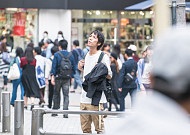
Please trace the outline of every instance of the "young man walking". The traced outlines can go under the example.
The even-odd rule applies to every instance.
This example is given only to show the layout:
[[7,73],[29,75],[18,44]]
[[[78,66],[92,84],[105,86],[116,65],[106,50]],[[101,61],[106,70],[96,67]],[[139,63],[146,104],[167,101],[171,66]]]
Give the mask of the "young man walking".
[[[131,97],[131,102],[133,102],[133,94],[134,90],[138,87],[137,86],[135,82],[136,78],[137,67],[137,63],[133,58],[132,56],[133,52],[132,50],[128,49],[126,49],[125,54],[126,59],[127,57],[127,61],[124,62],[122,66],[122,68],[119,75],[118,86],[118,88],[120,92],[120,96],[119,100],[120,104],[120,111],[125,111],[125,98],[129,92]],[[132,78],[130,80],[130,77],[134,77]]]
[[[85,55],[85,60],[83,60],[79,61],[78,68],[79,70],[84,71],[83,78],[84,81],[84,77],[91,72],[91,71],[96,65],[101,54],[100,48],[101,48],[104,42],[104,36],[100,31],[96,30],[94,31],[92,31],[89,37],[88,41],[88,45],[90,49],[86,56]],[[93,122],[95,127],[95,131],[98,133],[102,133],[103,127],[104,129],[103,123],[103,119],[100,120],[102,120],[101,124],[102,124],[100,128],[99,124],[99,116],[97,115],[88,115],[84,114],[86,115],[80,115],[81,123],[81,127],[83,131],[83,133],[92,133],[91,128],[91,124],[93,120]],[[104,92],[102,92],[101,98],[98,106],[92,105],[92,98],[88,98],[87,96],[87,92],[84,91],[84,88],[82,91],[80,103],[80,109],[83,110],[96,111],[103,110],[103,103],[107,103],[106,98]],[[104,55],[101,61],[107,68],[108,70],[108,74],[107,78],[110,79],[111,79],[112,73],[110,68],[109,57],[106,55]]]
[[79,42],[80,41],[77,40],[73,41],[73,45],[75,49],[72,50],[72,54],[73,54],[76,66],[77,67],[75,72],[73,86],[73,91],[72,89],[71,93],[74,93],[77,88],[77,86],[81,87],[82,89],[82,81],[80,76],[81,72],[82,71],[78,70],[78,63],[82,58],[83,60],[84,54],[83,56],[83,52],[80,48],[79,46]]
[[[60,41],[59,42],[59,50],[58,52],[54,54],[54,58],[52,62],[52,69],[51,71],[52,77],[51,81],[52,85],[56,85],[54,87],[54,92],[53,99],[54,103],[53,108],[54,109],[56,110],[60,108],[60,90],[62,87],[63,97],[63,110],[68,110],[69,100],[69,88],[71,76],[73,79],[73,74],[74,76],[76,68],[75,65],[74,58],[71,52],[68,52],[67,49],[68,42],[66,40],[62,40]],[[65,118],[68,118],[68,115],[66,114],[62,116]],[[57,114],[52,114],[52,116],[57,116]]]

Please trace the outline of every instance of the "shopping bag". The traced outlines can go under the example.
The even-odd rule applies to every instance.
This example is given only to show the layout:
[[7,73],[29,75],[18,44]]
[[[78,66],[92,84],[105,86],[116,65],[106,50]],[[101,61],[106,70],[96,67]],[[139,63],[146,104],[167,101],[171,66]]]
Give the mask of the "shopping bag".
[[19,79],[20,77],[20,71],[18,66],[17,63],[14,63],[10,68],[9,72],[8,73],[8,77],[7,75],[8,79],[13,80]]

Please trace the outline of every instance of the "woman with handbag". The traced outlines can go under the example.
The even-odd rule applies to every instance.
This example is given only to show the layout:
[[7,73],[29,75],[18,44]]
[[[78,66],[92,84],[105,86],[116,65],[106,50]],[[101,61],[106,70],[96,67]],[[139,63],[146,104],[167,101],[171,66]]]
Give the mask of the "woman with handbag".
[[[19,70],[18,71],[14,71],[14,74],[16,74],[16,72],[19,72],[20,74],[19,78],[17,79],[12,80],[13,86],[13,90],[12,94],[11,103],[10,103],[13,107],[14,105],[14,101],[16,100],[17,96],[17,89],[20,84],[21,92],[21,100],[23,100],[24,93],[24,89],[22,84],[21,81],[22,69],[20,67],[21,59],[20,61],[21,57],[22,57],[24,56],[23,49],[19,47],[16,49],[16,56],[12,61],[10,65],[10,67],[14,65],[12,64],[15,64],[16,63],[18,67]],[[11,72],[14,70],[10,71],[10,68],[9,68],[9,72]],[[10,73],[8,75],[8,79],[10,79],[9,76]]]
[[0,49],[1,53],[0,54],[0,74],[2,75],[4,82],[4,86],[3,84],[2,90],[8,91],[6,90],[8,90],[7,88],[8,78],[7,78],[9,66],[11,61],[11,58],[7,49],[6,43],[2,43]]
[[27,47],[25,51],[25,57],[23,57],[21,58],[21,62],[20,66],[23,70],[22,71],[21,81],[23,85],[24,89],[24,102],[26,110],[27,108],[27,99],[28,97],[31,98],[31,111],[34,107],[34,102],[35,98],[39,98],[41,97],[40,95],[40,91],[36,78],[36,73],[35,69],[36,63],[36,59],[34,57],[33,53],[33,49],[31,47]]

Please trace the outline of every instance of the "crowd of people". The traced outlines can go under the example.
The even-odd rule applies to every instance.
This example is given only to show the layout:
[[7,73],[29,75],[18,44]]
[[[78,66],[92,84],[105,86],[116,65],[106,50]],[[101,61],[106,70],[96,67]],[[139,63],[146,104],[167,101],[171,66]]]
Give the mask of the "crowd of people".
[[[10,105],[14,106],[14,100],[16,100],[18,86],[20,83],[21,91],[21,99],[23,99],[26,110],[28,106],[28,98],[31,98],[31,111],[34,107],[34,98],[39,98],[39,107],[44,107],[45,103],[44,97],[46,85],[48,88],[48,108],[56,110],[60,109],[60,94],[61,88],[63,95],[63,110],[68,110],[69,104],[69,88],[72,82],[73,86],[71,93],[75,93],[78,86],[82,89],[80,104],[81,110],[92,110],[96,111],[105,110],[111,111],[114,104],[116,111],[125,111],[125,98],[128,93],[130,94],[132,103],[133,103],[133,95],[137,89],[143,91],[151,89],[149,77],[152,66],[151,60],[152,52],[152,47],[150,46],[142,53],[146,53],[140,60],[136,53],[137,50],[135,45],[130,45],[125,51],[124,56],[121,52],[120,45],[116,45],[111,49],[110,44],[104,42],[104,36],[100,31],[96,30],[91,32],[88,39],[85,43],[85,47],[82,51],[78,40],[73,41],[73,50],[70,52],[67,51],[68,43],[66,39],[64,39],[63,33],[59,30],[57,39],[54,42],[48,38],[48,32],[44,31],[44,38],[39,42],[39,46],[35,47],[33,43],[29,43],[24,51],[21,47],[16,48],[16,56],[10,60],[10,56],[5,42],[1,42],[0,46],[1,50],[0,61],[1,59],[0,70],[3,76],[4,82],[3,90],[7,90],[7,83],[9,78],[7,78],[11,67],[16,63],[19,68],[20,77],[16,79],[12,79],[13,89],[11,101]],[[94,122],[97,133],[101,133],[104,127],[102,117],[101,128],[99,125],[99,117],[95,115],[81,115],[81,126],[84,133],[91,133],[91,123]],[[68,119],[68,114],[64,114],[63,117]],[[81,72],[83,72],[83,76],[81,79]],[[52,116],[57,116],[57,114],[52,114]]]

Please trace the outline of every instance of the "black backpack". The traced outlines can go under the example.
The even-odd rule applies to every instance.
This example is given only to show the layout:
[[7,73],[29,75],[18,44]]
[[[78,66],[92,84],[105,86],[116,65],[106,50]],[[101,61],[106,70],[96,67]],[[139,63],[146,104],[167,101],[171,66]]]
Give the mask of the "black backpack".
[[61,57],[61,62],[59,66],[59,70],[58,77],[60,79],[70,79],[71,78],[72,70],[72,66],[71,62],[69,58],[71,57],[72,53],[69,53],[68,56],[64,56],[60,51],[58,53]]

